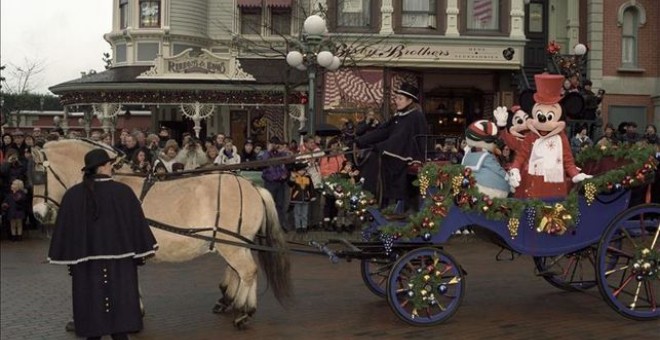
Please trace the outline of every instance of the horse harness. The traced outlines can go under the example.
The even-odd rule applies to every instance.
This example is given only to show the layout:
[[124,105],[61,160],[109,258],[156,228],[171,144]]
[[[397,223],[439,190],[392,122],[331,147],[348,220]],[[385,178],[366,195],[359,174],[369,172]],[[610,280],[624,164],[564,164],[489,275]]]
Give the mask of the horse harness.
[[[206,228],[183,228],[170,225],[151,219],[147,218],[147,220],[152,227],[184,236],[195,238],[207,241],[209,241],[209,251],[215,250],[215,243],[222,243],[232,245],[236,245],[252,249],[265,251],[273,249],[257,245],[252,241],[240,234],[242,225],[243,202],[242,197],[242,187],[238,178],[235,174],[226,172],[220,172],[219,175],[217,194],[218,209],[216,211],[214,226]],[[220,208],[221,206],[222,174],[232,174],[236,180],[238,187],[240,206],[237,232],[233,232],[224,228],[218,226],[220,221],[221,213]],[[172,177],[163,179],[159,179],[157,174],[149,173],[144,179],[139,199],[142,203],[151,189],[158,182],[167,181],[177,177]],[[225,234],[238,239],[246,243],[235,242],[217,238],[218,233]],[[199,235],[200,232],[213,231],[212,236]],[[121,176],[135,176],[142,177],[142,174],[118,174]],[[256,237],[264,237],[257,233]]]
[[[40,149],[34,149],[39,152],[41,160],[40,162],[35,162],[35,167],[32,181],[34,185],[44,185],[44,195],[33,195],[33,197],[38,198],[44,199],[44,203],[50,202],[59,208],[60,204],[48,195],[48,176],[47,172],[50,172],[59,184],[66,190],[68,190],[68,188],[63,181],[61,177],[58,173],[57,174],[50,165],[45,152]],[[43,168],[39,171],[38,167]]]

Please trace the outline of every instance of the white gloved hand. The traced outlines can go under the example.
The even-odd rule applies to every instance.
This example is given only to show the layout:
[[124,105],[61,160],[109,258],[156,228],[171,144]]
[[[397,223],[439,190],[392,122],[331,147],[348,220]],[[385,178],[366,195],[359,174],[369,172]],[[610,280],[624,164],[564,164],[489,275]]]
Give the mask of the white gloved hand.
[[509,171],[509,183],[512,188],[516,188],[520,185],[521,177],[519,169],[515,168],[514,168]]
[[507,125],[508,113],[507,108],[504,106],[499,106],[501,107],[497,107],[493,112],[493,115],[496,121],[496,125],[499,127],[504,127]]
[[589,179],[593,177],[592,175],[588,175],[583,173],[579,173],[579,174],[573,177],[572,180],[573,183],[578,183],[586,179]]

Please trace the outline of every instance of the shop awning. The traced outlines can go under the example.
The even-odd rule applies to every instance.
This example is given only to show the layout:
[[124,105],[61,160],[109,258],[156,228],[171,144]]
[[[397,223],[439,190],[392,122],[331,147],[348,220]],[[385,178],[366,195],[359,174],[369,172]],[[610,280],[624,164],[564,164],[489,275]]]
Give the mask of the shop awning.
[[238,0],[237,5],[240,7],[261,7],[262,5],[262,0]]
[[283,7],[287,8],[291,7],[292,3],[292,0],[266,0],[266,2],[267,6],[274,7]]

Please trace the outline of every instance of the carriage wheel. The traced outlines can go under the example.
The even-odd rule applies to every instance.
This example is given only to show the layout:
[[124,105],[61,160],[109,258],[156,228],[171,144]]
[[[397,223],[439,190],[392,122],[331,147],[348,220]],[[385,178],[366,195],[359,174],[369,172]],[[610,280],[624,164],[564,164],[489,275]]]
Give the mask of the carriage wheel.
[[440,249],[427,247],[413,250],[402,256],[393,266],[387,281],[387,297],[388,303],[393,312],[402,320],[409,324],[417,326],[428,326],[438,324],[448,319],[456,312],[462,301],[465,289],[464,276],[462,269],[452,257]]
[[361,274],[363,281],[369,290],[378,297],[384,298],[385,294],[388,277],[393,264],[393,261],[389,259],[374,258],[372,259],[363,259],[361,262]]
[[618,215],[608,227],[601,239],[598,250],[597,259],[597,273],[599,288],[603,297],[610,306],[620,314],[628,318],[638,320],[651,320],[660,318],[660,204],[646,204],[631,208]]
[[562,254],[557,256],[541,257],[534,257],[534,263],[539,274],[549,283],[553,286],[566,291],[580,291],[589,289],[597,285],[595,268],[596,258],[596,247],[592,246],[572,253]]

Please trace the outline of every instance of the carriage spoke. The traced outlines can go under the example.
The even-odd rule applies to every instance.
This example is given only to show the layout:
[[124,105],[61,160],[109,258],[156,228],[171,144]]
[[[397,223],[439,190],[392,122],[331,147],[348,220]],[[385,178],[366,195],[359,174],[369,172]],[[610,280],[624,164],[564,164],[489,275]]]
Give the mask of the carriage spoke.
[[630,305],[630,307],[633,311],[635,309],[641,288],[642,284],[642,281],[639,281],[636,288],[636,291],[633,297],[633,301]]
[[624,257],[629,258],[633,258],[633,254],[626,252],[622,249],[618,248],[616,248],[613,246],[608,246],[607,250],[609,254],[610,253],[615,253],[609,255],[613,255],[617,254]]
[[616,297],[618,297],[618,296],[628,284],[629,283],[631,282],[634,277],[633,275],[629,275],[623,282],[619,287],[619,288],[614,291],[612,295]]
[[609,276],[614,273],[622,270],[626,270],[630,267],[627,265],[617,268],[615,268],[606,272],[605,271],[605,276]]
[[645,287],[647,291],[647,295],[649,299],[651,307],[651,310],[656,310],[657,306],[655,296],[653,287],[651,286],[651,282],[647,282],[649,281],[645,282]]

